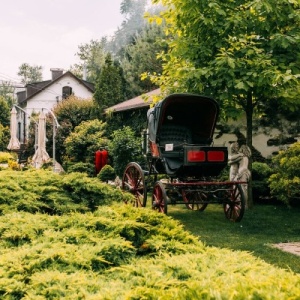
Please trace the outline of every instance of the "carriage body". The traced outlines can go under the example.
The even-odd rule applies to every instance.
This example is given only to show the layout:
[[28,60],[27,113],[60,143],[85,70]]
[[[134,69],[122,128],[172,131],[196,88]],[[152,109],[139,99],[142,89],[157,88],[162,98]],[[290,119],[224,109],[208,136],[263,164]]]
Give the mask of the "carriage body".
[[[240,221],[243,216],[245,205],[245,197],[242,187],[243,182],[221,182],[216,178],[228,164],[228,149],[224,146],[214,146],[213,137],[219,114],[219,105],[213,98],[191,94],[171,94],[147,111],[147,129],[143,134],[143,144],[142,149],[147,161],[147,170],[145,170],[136,162],[129,163],[125,169],[122,181],[123,190],[128,190],[136,196],[135,206],[147,206],[148,191],[152,191],[152,208],[161,212],[167,213],[168,203],[176,204],[181,203],[185,204],[188,209],[203,211],[209,203],[216,202],[223,204],[226,217],[233,221]],[[158,175],[165,174],[164,180],[158,180]]]
[[189,94],[172,94],[149,110],[147,116],[148,120],[147,141],[143,150],[146,155],[150,170],[166,174],[173,178],[179,177],[184,178],[190,177],[199,178],[218,175],[227,165],[228,153],[227,147],[217,147],[212,145],[214,131],[219,112],[219,107],[216,101],[210,98],[202,96]]

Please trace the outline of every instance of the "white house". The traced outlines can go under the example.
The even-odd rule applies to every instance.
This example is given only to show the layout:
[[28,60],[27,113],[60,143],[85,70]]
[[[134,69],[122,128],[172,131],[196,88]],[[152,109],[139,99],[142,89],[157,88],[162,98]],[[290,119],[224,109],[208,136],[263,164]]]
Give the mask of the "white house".
[[52,79],[50,80],[27,84],[24,90],[17,92],[17,105],[18,117],[18,137],[21,143],[25,142],[27,134],[27,129],[30,122],[29,119],[32,113],[38,113],[43,110],[50,111],[54,108],[53,107],[71,95],[75,95],[77,97],[83,99],[91,99],[94,91],[94,85],[91,83],[81,79],[68,71],[64,73],[62,69],[51,69],[52,75]]

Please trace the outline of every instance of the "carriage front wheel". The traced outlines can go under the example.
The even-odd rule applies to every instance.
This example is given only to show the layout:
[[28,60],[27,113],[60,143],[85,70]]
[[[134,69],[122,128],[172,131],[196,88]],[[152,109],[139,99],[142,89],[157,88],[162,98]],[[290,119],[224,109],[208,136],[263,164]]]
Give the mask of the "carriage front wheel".
[[152,196],[152,207],[153,209],[158,211],[159,212],[167,214],[167,197],[165,188],[162,182],[158,181],[154,184]]
[[243,217],[245,209],[245,196],[242,188],[240,184],[235,184],[231,186],[231,187],[228,191],[228,198],[224,201],[223,205],[224,211],[226,218],[232,221],[237,222],[241,221]]
[[142,207],[143,205],[145,190],[145,179],[144,172],[138,163],[132,162],[126,166],[123,176],[122,181],[122,189],[129,192],[135,196],[135,200],[133,204],[133,206],[138,207]]

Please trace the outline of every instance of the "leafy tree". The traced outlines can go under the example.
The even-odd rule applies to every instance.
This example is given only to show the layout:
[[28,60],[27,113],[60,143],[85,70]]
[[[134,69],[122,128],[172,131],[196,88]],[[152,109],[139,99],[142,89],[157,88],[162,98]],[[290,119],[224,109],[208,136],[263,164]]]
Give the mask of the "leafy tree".
[[[168,52],[162,55],[164,66],[163,74],[159,76],[154,75],[152,79],[167,93],[176,91],[185,92],[192,92],[211,96],[219,101],[224,117],[236,117],[243,112],[246,116],[247,145],[252,149],[252,135],[254,114],[263,111],[265,103],[272,101],[278,101],[283,106],[299,110],[299,101],[295,96],[299,86],[300,67],[300,29],[299,9],[300,5],[298,0],[284,0],[279,2],[274,0],[252,1],[247,0],[226,2],[218,0],[212,2],[208,0],[198,1],[188,0],[183,2],[179,0],[154,0],[153,3],[162,3],[166,8],[161,17],[149,18],[150,21],[162,22],[162,18],[166,22],[167,30],[173,38],[168,40],[169,46]],[[252,198],[249,194],[249,207],[252,207]]]
[[95,88],[94,98],[99,107],[103,110],[103,109],[113,105],[121,102],[125,100],[125,96],[124,93],[125,89],[125,85],[122,68],[120,66],[117,62],[112,60],[111,54],[107,54],[105,59],[105,63],[97,80]]
[[[161,57],[165,60],[163,75],[158,77],[154,76],[153,80],[167,91],[186,91],[204,94],[218,99],[227,116],[237,116],[240,111],[244,111],[247,118],[247,144],[252,147],[252,122],[255,109],[263,109],[263,105],[269,101],[277,101],[289,108],[299,109],[299,103],[294,96],[299,84],[300,69],[299,42],[300,37],[299,0],[284,0],[279,2],[274,0],[254,1],[244,1],[225,3],[219,0],[213,2],[206,0],[199,2],[188,0],[184,2],[177,0],[154,0],[153,3],[161,3],[167,7],[162,17],[167,24],[167,30],[175,37],[169,41],[169,51]],[[156,21],[161,23],[161,18],[156,17]]]
[[8,126],[3,126],[0,122],[0,151],[7,151],[7,147],[9,143],[10,137],[10,131]]
[[0,87],[0,97],[3,97],[6,101],[8,103],[9,107],[12,107],[13,103],[15,102],[14,97],[14,88],[11,82],[7,81],[2,81]]
[[7,147],[9,143],[10,135],[10,131],[9,127],[10,123],[10,110],[9,106],[7,102],[3,96],[0,96],[0,108],[1,106],[0,113],[0,151],[7,151]]
[[0,124],[2,124],[4,126],[9,126],[10,122],[10,110],[9,106],[7,102],[3,96],[0,96],[0,108],[1,106],[0,115]]
[[270,177],[269,181],[271,193],[280,200],[287,204],[291,204],[291,201],[295,200],[299,202],[300,196],[300,142],[297,142],[285,151],[281,151],[272,159],[274,166],[273,173]]
[[141,74],[146,73],[153,73],[162,74],[162,63],[161,59],[157,58],[157,54],[167,49],[166,44],[162,41],[165,35],[162,27],[153,24],[145,27],[132,43],[125,47],[124,48],[124,56],[121,60],[121,65],[126,75],[126,80],[130,86],[131,91],[135,95],[139,95],[157,88],[157,84],[152,83],[149,79],[141,80]]
[[147,112],[148,108],[143,108],[145,109],[141,109],[130,111],[123,111],[125,112],[114,113],[111,115],[108,114],[106,117],[107,128],[106,133],[107,131],[107,136],[111,136],[111,135],[114,131],[119,129],[123,127],[123,126],[130,127],[133,131],[135,135],[136,136],[140,136],[143,129],[147,128]]
[[111,42],[107,46],[108,50],[118,55],[122,52],[122,48],[127,45],[131,43],[136,36],[146,25],[146,21],[143,16],[146,9],[147,0],[123,0],[121,3],[120,11],[122,15],[123,15],[125,19],[121,25],[115,33],[113,38]]
[[19,68],[17,75],[21,77],[21,82],[26,85],[27,84],[35,82],[42,81],[42,66],[38,66],[36,65],[32,66],[26,63],[23,63]]
[[114,170],[118,176],[122,176],[123,173],[127,164],[132,161],[141,162],[143,161],[141,150],[141,139],[135,136],[134,132],[129,126],[124,126],[124,127],[113,132],[111,141],[109,143],[108,147],[109,153],[112,158]]
[[105,58],[107,51],[105,50],[105,46],[107,42],[105,37],[100,40],[101,41],[95,40],[91,40],[90,43],[83,44],[79,46],[79,50],[76,54],[80,59],[83,63],[76,64],[71,68],[73,72],[77,74],[79,77],[83,77],[84,68],[86,72],[86,80],[90,82],[95,83],[97,78],[98,77],[103,66],[105,62]]
[[95,152],[100,148],[107,146],[108,141],[105,137],[105,128],[106,124],[99,120],[95,119],[90,121],[83,121],[80,125],[76,126],[74,130],[66,139],[64,143],[66,150],[66,154],[71,162],[79,162],[94,163]]

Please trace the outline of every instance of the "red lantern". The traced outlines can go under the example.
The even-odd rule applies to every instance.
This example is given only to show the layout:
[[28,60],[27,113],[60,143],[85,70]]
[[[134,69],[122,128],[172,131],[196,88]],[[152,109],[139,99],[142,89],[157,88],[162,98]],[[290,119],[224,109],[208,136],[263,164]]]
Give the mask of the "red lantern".
[[95,166],[96,176],[99,173],[102,167],[102,151],[98,150],[97,150],[95,154]]
[[104,150],[101,151],[101,168],[103,168],[108,162],[108,151],[104,149]]

